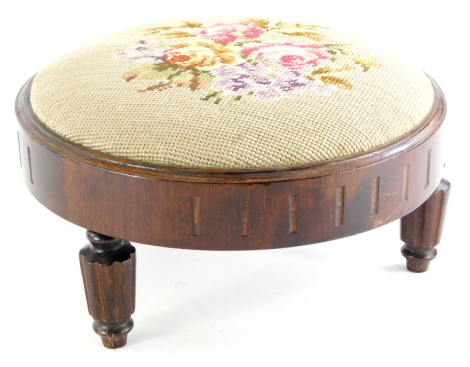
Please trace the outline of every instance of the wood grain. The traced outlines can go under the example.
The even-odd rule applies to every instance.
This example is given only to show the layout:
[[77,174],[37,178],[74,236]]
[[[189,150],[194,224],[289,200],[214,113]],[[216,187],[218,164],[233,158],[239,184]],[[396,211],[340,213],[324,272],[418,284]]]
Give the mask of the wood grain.
[[[145,244],[179,248],[210,250],[247,250],[289,247],[321,242],[348,236],[372,229],[400,218],[417,208],[430,196],[439,183],[443,164],[440,156],[441,124],[445,115],[445,101],[437,85],[434,109],[424,123],[401,140],[366,154],[308,166],[276,168],[260,170],[218,170],[155,166],[109,156],[71,143],[49,131],[32,113],[29,98],[30,86],[28,82],[19,94],[17,101],[17,113],[20,124],[19,134],[21,146],[29,146],[33,163],[34,185],[25,179],[27,187],[40,202],[55,213],[73,223],[96,232]],[[407,180],[408,200],[403,200],[403,169],[409,165]],[[338,197],[338,186],[343,188]]]
[[242,221],[242,236],[244,237],[248,237],[249,217],[249,205],[247,197],[243,197],[242,200],[242,207],[241,211]]
[[373,179],[372,189],[371,202],[372,200],[371,209],[371,215],[374,216],[378,215],[379,211],[380,190],[380,177],[378,176]]
[[419,127],[400,139],[373,151],[336,160],[294,167],[223,170],[152,165],[110,156],[70,142],[56,135],[41,123],[30,108],[30,80],[22,89],[17,97],[16,110],[19,123],[18,140],[24,180],[29,190],[40,203],[64,219],[88,229],[87,236],[91,243],[80,250],[80,261],[89,312],[94,319],[93,328],[108,349],[124,346],[134,323],[131,317],[135,307],[135,249],[123,239],[151,245],[202,250],[250,250],[288,247],[317,243],[352,235],[375,228],[402,217],[401,237],[405,244],[402,249],[410,271],[424,272],[436,254],[434,247],[439,243],[450,184],[441,178],[441,127],[446,111],[445,100],[438,86],[433,82],[436,97],[432,111]]
[[289,232],[290,234],[297,233],[298,219],[298,196],[297,194],[293,194],[289,196]]
[[80,263],[89,313],[94,318],[93,328],[97,334],[101,336],[104,346],[110,348],[116,348],[124,346],[127,341],[127,335],[133,327],[133,321],[131,317],[135,310],[135,274],[136,270],[135,255],[135,249],[129,242],[88,231],[87,234],[90,244],[84,247],[80,252]]
[[413,272],[424,272],[428,270],[430,262],[436,257],[437,253],[435,247],[439,244],[442,234],[447,204],[450,192],[451,184],[443,178],[434,192],[424,203],[411,213],[401,219],[401,239],[406,243],[402,248],[402,253],[407,260],[407,268]]
[[200,227],[200,197],[196,196],[192,197],[192,228],[193,228],[192,232],[193,236],[197,236],[199,235]]
[[344,223],[344,204],[345,186],[337,186],[336,189],[336,195],[335,220],[335,224],[336,226],[345,224]]

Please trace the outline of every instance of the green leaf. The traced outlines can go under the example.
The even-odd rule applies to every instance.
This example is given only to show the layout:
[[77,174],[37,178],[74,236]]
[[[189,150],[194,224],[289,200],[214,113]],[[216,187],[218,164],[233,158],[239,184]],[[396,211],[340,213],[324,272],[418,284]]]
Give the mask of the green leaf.
[[190,70],[183,70],[176,73],[172,75],[169,79],[175,85],[179,87],[185,87],[189,88],[193,91],[203,89],[209,85],[213,78],[211,74],[203,73],[195,74],[194,70],[188,69]]
[[307,29],[321,28],[326,29],[330,29],[327,27],[313,24],[301,23],[297,23],[296,22],[295,27]]
[[196,37],[196,35],[187,32],[179,31],[174,31],[172,32],[168,32],[156,34],[154,34],[154,38],[161,39],[181,38]]
[[343,66],[339,68],[335,68],[325,67],[314,70],[310,75],[323,74],[334,72],[349,71],[355,69],[352,67],[347,65],[343,65]]
[[281,33],[288,36],[299,37],[305,37],[313,40],[318,42],[322,41],[325,37],[326,36],[319,33],[306,31],[302,32],[298,31],[296,32],[279,32]]
[[259,27],[264,29],[268,29],[270,21],[265,19],[259,18],[246,18],[246,19],[248,22],[256,24]]
[[289,27],[290,25],[289,23],[285,22],[277,22],[275,25],[280,28],[282,28]]
[[221,97],[220,96],[222,95],[222,91],[217,91],[219,92],[213,92],[206,95],[205,97],[201,98],[201,100],[208,101],[212,98],[216,99],[215,100],[214,103],[217,104],[221,101]]
[[201,28],[203,25],[203,23],[197,22],[182,21],[182,27],[187,28]]
[[349,90],[353,88],[353,85],[348,81],[344,79],[332,76],[322,76],[321,79],[324,83],[335,85],[341,88],[345,89],[349,89]]
[[144,64],[136,66],[132,68],[121,76],[125,81],[137,80],[162,80],[166,79],[173,74],[177,66],[169,64],[164,63],[160,64]]
[[162,32],[165,31],[172,29],[174,27],[157,27],[153,28],[150,28],[145,30],[143,34],[146,35],[157,34]]
[[160,91],[173,87],[172,86],[171,82],[160,82],[155,85],[150,86],[142,90],[138,90],[138,92],[144,92],[157,90]]

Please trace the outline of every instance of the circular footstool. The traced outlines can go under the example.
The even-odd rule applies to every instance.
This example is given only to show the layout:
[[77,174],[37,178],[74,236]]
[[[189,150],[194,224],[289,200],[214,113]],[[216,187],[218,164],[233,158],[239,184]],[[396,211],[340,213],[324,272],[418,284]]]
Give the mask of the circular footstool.
[[124,346],[132,326],[135,300],[135,249],[128,241],[177,248],[207,250],[248,250],[280,248],[312,244],[357,234],[401,218],[402,251],[410,271],[425,272],[436,253],[435,247],[439,242],[450,184],[441,178],[441,126],[446,111],[442,91],[427,75],[399,57],[363,39],[313,24],[249,18],[245,19],[185,19],[144,25],[112,35],[53,61],[23,86],[15,105],[20,126],[18,135],[21,162],[27,187],[44,206],[65,219],[87,229],[88,244],[79,254],[89,311],[94,320],[93,326],[107,348]]

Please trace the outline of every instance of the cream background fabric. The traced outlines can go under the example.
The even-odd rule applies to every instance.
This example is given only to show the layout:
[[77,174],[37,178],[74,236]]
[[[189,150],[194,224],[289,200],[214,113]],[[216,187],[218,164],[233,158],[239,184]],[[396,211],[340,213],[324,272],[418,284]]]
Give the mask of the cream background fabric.
[[[376,65],[365,72],[360,69],[334,72],[328,75],[344,78],[352,85],[351,89],[337,87],[328,96],[309,91],[268,101],[248,94],[233,103],[224,98],[219,104],[201,99],[212,89],[194,91],[184,87],[138,92],[155,84],[153,80],[139,80],[125,81],[122,76],[135,66],[135,62],[117,55],[142,38],[143,32],[149,28],[165,25],[160,22],[133,28],[101,39],[81,49],[58,58],[37,74],[32,85],[31,100],[33,109],[42,122],[59,135],[73,142],[112,155],[156,164],[195,167],[232,168],[261,168],[300,165],[334,159],[371,150],[398,139],[419,125],[430,111],[435,96],[431,83],[421,70],[375,45],[353,36],[322,28],[328,42],[355,45],[355,54],[366,58],[373,55]],[[192,42],[187,39],[172,38],[170,43]],[[235,21],[207,19],[207,23]],[[180,22],[172,19],[167,25],[177,26]],[[299,42],[313,42],[299,36]]]

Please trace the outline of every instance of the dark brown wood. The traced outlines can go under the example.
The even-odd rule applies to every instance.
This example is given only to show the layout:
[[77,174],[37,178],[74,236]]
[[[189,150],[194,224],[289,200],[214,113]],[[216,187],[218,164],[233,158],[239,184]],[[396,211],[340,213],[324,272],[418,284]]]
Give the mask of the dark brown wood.
[[110,156],[67,141],[44,126],[33,113],[30,102],[31,81],[28,81],[17,96],[16,109],[20,127],[18,134],[20,156],[25,183],[30,191],[44,206],[65,219],[90,230],[87,234],[90,244],[79,252],[89,312],[94,320],[93,327],[107,348],[123,347],[134,324],[131,317],[135,306],[135,250],[129,243],[118,238],[151,245],[202,250],[248,250],[278,248],[318,243],[360,233],[380,226],[402,217],[403,250],[410,271],[425,271],[435,253],[434,247],[439,241],[450,184],[441,180],[442,164],[440,151],[441,127],[446,111],[445,100],[439,87],[433,82],[436,97],[432,111],[419,127],[396,141],[372,151],[331,161],[293,167],[254,169],[209,169],[153,165]]
[[375,228],[400,218],[414,210],[430,196],[439,183],[443,165],[440,154],[441,126],[445,113],[445,101],[437,85],[435,107],[427,120],[408,136],[394,143],[363,155],[308,166],[254,170],[225,170],[156,166],[109,156],[67,141],[48,130],[32,113],[29,98],[30,82],[22,89],[17,101],[17,113],[20,123],[19,135],[22,158],[30,156],[30,164],[23,164],[26,186],[40,202],[55,213],[71,222],[94,231],[135,242],[168,247],[207,250],[249,250],[288,247],[316,243],[352,235]]
[[441,237],[445,217],[445,213],[451,185],[447,180],[442,179],[433,194],[424,203],[411,213],[401,219],[401,238],[405,243],[402,248],[402,253],[405,257],[407,262],[407,267],[410,271],[419,273],[427,271],[431,260],[435,258],[437,254],[435,247],[439,244]]
[[135,249],[129,242],[90,231],[87,231],[87,237],[90,243],[81,250],[79,256],[89,313],[94,318],[93,329],[101,338],[104,346],[108,348],[118,348],[124,346],[127,341],[127,334],[132,330],[133,322],[131,317],[135,309],[135,274],[136,270],[135,255]]
[[347,236],[377,227],[399,218],[414,210],[428,198],[440,180],[442,164],[440,154],[441,124],[445,114],[445,101],[436,84],[436,102],[430,116],[416,130],[394,143],[363,155],[308,166],[251,170],[214,170],[150,165],[106,155],[69,142],[51,132],[34,116],[29,102],[30,82],[20,92],[17,102],[17,112],[21,127],[19,132],[21,156],[28,158],[28,164],[23,164],[25,181],[29,189],[38,200],[55,213],[72,222],[95,231],[151,245],[212,250],[240,250],[284,247],[315,243]]

